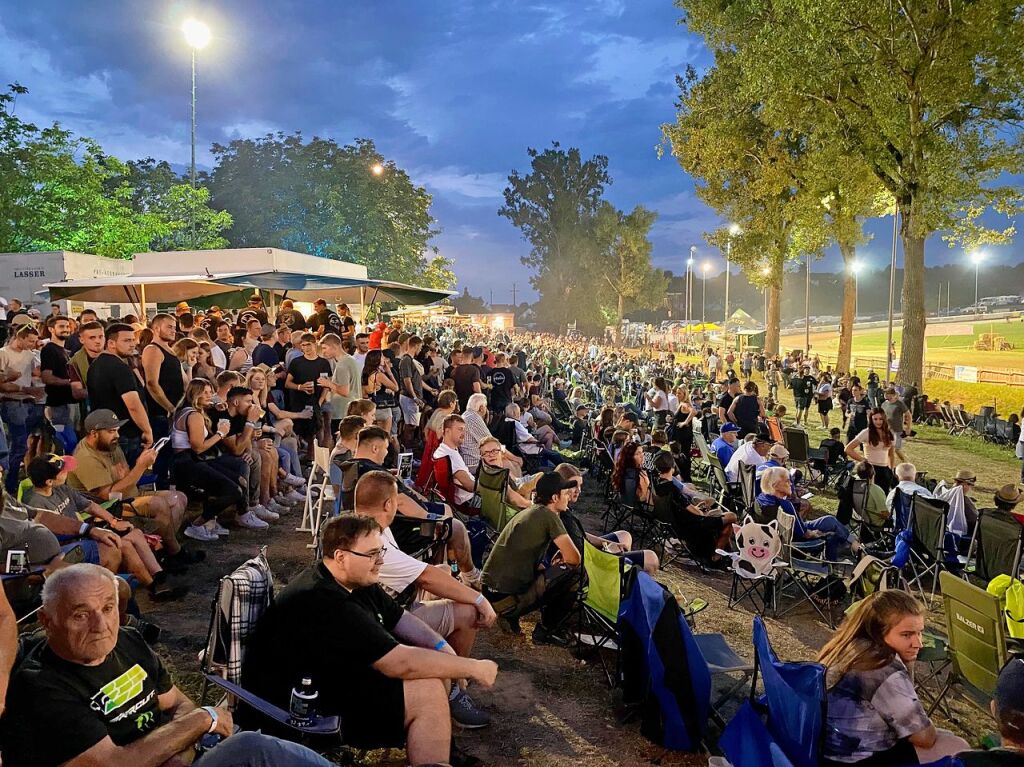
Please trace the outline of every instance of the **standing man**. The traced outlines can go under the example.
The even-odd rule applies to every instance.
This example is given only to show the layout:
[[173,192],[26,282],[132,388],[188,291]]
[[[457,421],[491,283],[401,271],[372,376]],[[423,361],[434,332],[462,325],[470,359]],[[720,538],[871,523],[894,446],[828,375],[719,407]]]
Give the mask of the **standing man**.
[[283,299],[280,310],[277,314],[277,325],[285,327],[290,331],[301,330],[306,330],[306,319],[299,311],[294,308],[294,302],[290,299]]
[[346,303],[337,304],[337,312],[342,324],[342,331],[341,336],[342,340],[350,340],[354,339],[356,324],[354,319],[351,315],[350,309]]
[[906,458],[902,451],[904,437],[910,434],[912,424],[911,411],[899,396],[895,388],[889,387],[884,394],[885,401],[880,405],[885,414],[894,438],[894,447],[897,456],[901,462],[906,462]]
[[65,316],[51,316],[47,321],[50,331],[50,342],[44,345],[40,352],[41,379],[44,385],[47,399],[46,416],[53,425],[61,428],[71,425],[71,405],[74,401],[69,373],[70,357],[66,347],[66,343],[71,333],[71,321]]
[[334,365],[329,386],[323,386],[331,392],[329,405],[331,420],[331,433],[335,435],[339,423],[348,414],[348,404],[359,398],[360,388],[359,366],[345,348],[352,342],[343,342],[335,334],[326,334],[321,342],[322,355]]
[[263,325],[260,330],[260,341],[252,351],[252,360],[253,366],[262,364],[272,368],[279,363],[279,355],[274,347],[274,343],[277,335],[275,327],[269,323]]
[[791,380],[791,387],[793,391],[796,412],[795,421],[798,426],[803,418],[803,423],[807,426],[808,413],[810,405],[817,387],[817,380],[811,375],[808,366],[802,365],[798,374],[793,376]]
[[[171,348],[176,338],[176,320],[168,314],[160,313],[155,316],[150,324],[153,335],[152,342],[142,350],[141,359],[145,378],[146,400],[153,440],[157,440],[170,435],[170,420],[183,397],[185,385],[181,362]],[[158,488],[166,490],[170,483],[170,467],[173,454],[172,450],[161,450],[154,465]],[[128,458],[133,466],[138,455]]]
[[455,391],[459,400],[459,412],[464,411],[467,407],[469,397],[475,393],[482,393],[482,384],[480,368],[471,362],[471,356],[467,360],[466,349],[461,351],[453,350],[451,355],[453,369],[451,375],[455,384]]
[[[105,334],[105,348],[89,366],[87,381],[88,394],[91,408],[112,410],[119,420],[126,422],[120,428],[119,443],[129,465],[135,465],[143,450],[154,443],[152,427],[144,403],[144,387],[127,363],[128,358],[134,353],[136,345],[134,331],[131,326],[123,323],[114,323],[107,327]],[[179,380],[181,367],[177,365]]]
[[71,384],[71,390],[74,400],[79,403],[79,418],[83,420],[89,411],[88,393],[86,384],[88,371],[91,364],[103,350],[105,343],[105,334],[103,325],[95,320],[81,323],[78,333],[81,348],[71,356],[68,373]]
[[[330,363],[318,354],[316,337],[311,333],[302,333],[299,346],[302,355],[293,359],[288,365],[284,388],[289,392],[289,411],[299,412],[308,407],[312,409],[313,415],[311,419],[300,419],[295,421],[293,429],[307,441],[307,456],[312,458],[313,438],[322,431],[322,414],[331,390],[329,386],[317,385],[320,379],[330,380],[332,374]],[[329,447],[329,442],[320,442]]]
[[247,327],[249,322],[253,320],[258,320],[260,327],[268,322],[268,316],[265,310],[262,297],[258,294],[254,294],[249,298],[247,307],[240,312],[238,319],[238,325],[242,327]]
[[514,399],[516,392],[516,380],[508,366],[507,358],[505,353],[499,352],[494,357],[495,366],[491,369],[488,380],[490,386],[489,397],[489,410],[499,416],[503,416],[505,409]]
[[0,386],[4,396],[0,400],[0,412],[7,427],[9,446],[9,465],[4,484],[10,493],[15,493],[20,480],[19,471],[26,452],[28,437],[38,421],[39,415],[34,399],[44,392],[42,387],[33,386],[33,372],[35,368],[35,359],[33,352],[38,342],[38,333],[33,324],[20,326],[11,342],[0,350],[0,376],[4,382]]
[[343,328],[343,324],[341,318],[334,312],[328,309],[326,301],[322,299],[317,299],[314,303],[314,314],[308,319],[308,327],[315,335],[317,339],[328,333],[334,333],[340,337],[342,336]]
[[406,350],[399,363],[399,380],[400,388],[399,405],[402,413],[403,427],[402,425],[401,443],[406,446],[413,446],[416,432],[420,425],[420,412],[424,406],[423,393],[426,386],[423,381],[424,368],[416,358],[422,347],[422,338],[414,335],[408,339]]
[[853,384],[851,388],[852,397],[847,404],[848,423],[847,434],[847,442],[852,441],[856,435],[868,427],[868,417],[872,406],[863,387],[858,384]]
[[355,337],[355,345],[356,349],[352,356],[358,366],[359,374],[361,379],[362,372],[366,356],[369,350],[369,335],[366,333],[358,333]]

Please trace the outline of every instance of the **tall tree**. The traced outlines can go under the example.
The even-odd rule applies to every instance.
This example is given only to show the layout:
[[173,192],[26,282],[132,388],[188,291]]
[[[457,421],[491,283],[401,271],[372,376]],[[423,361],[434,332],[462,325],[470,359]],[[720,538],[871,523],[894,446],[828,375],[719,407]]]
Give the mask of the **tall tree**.
[[235,222],[227,236],[234,247],[275,246],[365,265],[370,276],[446,288],[454,282],[449,263],[429,243],[439,232],[430,210],[432,199],[425,189],[414,184],[406,172],[382,156],[371,140],[357,139],[354,144],[342,146],[330,139],[314,138],[306,142],[299,133],[288,135],[280,133],[256,139],[243,139],[212,147],[218,161],[209,182],[214,208],[229,211]]
[[741,230],[737,234],[725,226],[706,237],[723,250],[730,246],[732,262],[740,264],[751,279],[769,292],[765,350],[771,355],[779,352],[783,266],[786,259],[800,255],[791,249],[792,231],[796,213],[795,204],[799,183],[799,164],[804,148],[799,136],[775,129],[765,122],[760,104],[747,98],[741,89],[742,77],[736,57],[727,50],[717,50],[714,65],[700,77],[692,68],[676,79],[680,90],[676,122],[662,126],[663,134],[683,169],[696,180],[698,197]]
[[755,4],[724,4],[716,0],[679,0],[690,29],[704,35],[714,49],[735,52],[744,76],[741,87],[764,106],[767,122],[780,129],[817,134],[871,169],[898,207],[904,256],[904,278],[902,288],[903,333],[898,381],[908,383],[922,380],[925,325],[924,258],[926,237],[937,231],[949,231],[953,240],[969,245],[1008,239],[1014,228],[994,231],[979,225],[978,216],[989,208],[1012,215],[1021,207],[1021,188],[1005,181],[1004,174],[1024,171],[1021,131],[1024,93],[1024,26],[1016,0],[814,0],[771,0]]
[[601,325],[600,308],[590,292],[593,281],[590,269],[595,255],[594,225],[605,187],[611,180],[607,171],[608,159],[600,154],[584,161],[578,149],[563,150],[557,141],[543,152],[528,148],[532,171],[524,176],[515,170],[508,178],[509,184],[504,191],[505,205],[497,212],[519,228],[531,246],[531,253],[522,259],[524,264],[537,270],[530,282],[540,295],[537,307],[538,318],[543,325],[562,331],[573,321],[592,331]]
[[597,212],[594,229],[598,251],[592,274],[598,280],[597,293],[611,297],[614,309],[615,325],[615,339],[617,344],[621,343],[621,327],[627,310],[654,308],[664,304],[668,278],[663,272],[652,267],[650,258],[652,246],[648,236],[658,214],[638,205],[628,215],[607,202],[603,202]]

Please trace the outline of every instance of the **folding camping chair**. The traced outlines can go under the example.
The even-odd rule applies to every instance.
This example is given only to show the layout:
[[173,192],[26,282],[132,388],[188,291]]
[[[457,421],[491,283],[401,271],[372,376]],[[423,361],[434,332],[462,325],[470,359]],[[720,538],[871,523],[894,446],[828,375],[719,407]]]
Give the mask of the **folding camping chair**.
[[944,570],[938,576],[941,586],[948,643],[947,647],[952,663],[945,685],[928,710],[929,716],[953,689],[987,714],[999,673],[1007,659],[1004,616],[998,597]]
[[699,429],[693,429],[693,436],[694,443],[697,447],[700,455],[700,462],[695,465],[691,464],[691,475],[695,467],[698,471],[699,477],[694,477],[704,481],[709,481],[711,472],[709,457],[711,453],[707,442]]
[[333,486],[330,482],[330,449],[320,446],[314,439],[313,448],[313,463],[307,485],[307,489],[301,521],[296,531],[310,533],[312,540],[306,547],[313,549],[318,547],[320,528],[325,518],[333,512],[332,507],[335,501]]
[[722,706],[736,696],[737,692],[744,688],[753,675],[754,667],[752,663],[740,657],[730,645],[724,635],[720,633],[694,634],[694,638],[707,665],[713,681],[721,679],[724,687],[711,701],[710,717],[723,729],[727,723],[721,713]]
[[738,483],[740,488],[743,507],[743,514],[749,514],[754,507],[755,500],[758,494],[756,479],[756,466],[740,461],[738,464]]
[[768,429],[769,437],[775,442],[780,443],[784,443],[784,439],[783,428],[780,420],[777,416],[773,416],[766,419],[766,424]]
[[821,455],[812,456],[808,433],[801,428],[793,427],[785,427],[783,431],[783,445],[789,453],[789,464],[796,466],[804,466],[810,480],[812,472],[810,462],[812,458],[821,458]]
[[[627,575],[631,566],[626,558],[602,551],[588,541],[583,540],[582,565],[586,577],[581,589],[579,605],[580,609],[575,637],[577,658],[582,658],[584,647],[592,648],[597,654],[609,687],[616,687],[619,671],[619,644],[618,623],[619,609],[627,582]],[[616,658],[614,668],[610,668],[601,650],[615,651]]]
[[744,503],[740,482],[729,482],[722,466],[716,454],[708,454],[708,464],[710,468],[709,483],[709,494],[716,497],[716,502],[725,509],[737,512],[738,516],[742,517],[742,507]]
[[786,562],[779,575],[778,594],[783,597],[791,584],[797,591],[794,602],[775,614],[779,618],[804,602],[810,604],[832,630],[836,627],[832,602],[829,598],[829,592],[838,579],[838,573],[841,569],[852,567],[851,563],[832,562],[823,557],[825,541],[821,538],[806,542],[793,542],[795,517],[780,508],[777,513],[778,529],[782,544],[781,558]]
[[199,704],[205,705],[211,684],[226,694],[227,701],[233,708],[240,700],[262,718],[288,728],[294,735],[296,740],[317,736],[337,738],[336,746],[340,746],[340,719],[336,716],[315,718],[311,723],[299,725],[293,722],[289,713],[241,687],[240,683],[245,644],[260,617],[273,602],[273,577],[263,545],[257,556],[245,562],[233,572],[221,578],[213,605],[206,646],[201,656],[200,669],[204,679]]
[[910,512],[910,528],[912,536],[908,566],[912,577],[903,579],[908,590],[916,589],[921,599],[925,602],[924,579],[930,575],[932,582],[928,595],[927,604],[931,604],[939,584],[939,573],[950,568],[956,569],[959,575],[967,563],[967,558],[947,552],[947,525],[949,506],[947,502],[916,493],[911,497]]
[[421,492],[428,493],[433,486],[433,455],[439,444],[439,438],[436,433],[430,430],[426,430],[424,440],[424,447],[421,457],[420,467],[417,472],[415,483]]
[[979,515],[967,554],[968,564],[964,571],[968,578],[979,583],[985,589],[989,582],[998,575],[1008,575],[1018,577],[1022,555],[1022,542],[1024,542],[1024,526],[1010,513],[995,509],[979,510]]
[[506,503],[505,499],[510,473],[508,468],[496,468],[486,465],[482,460],[478,466],[476,477],[476,493],[481,498],[480,515],[488,524],[494,539],[502,531],[509,520],[517,511]]

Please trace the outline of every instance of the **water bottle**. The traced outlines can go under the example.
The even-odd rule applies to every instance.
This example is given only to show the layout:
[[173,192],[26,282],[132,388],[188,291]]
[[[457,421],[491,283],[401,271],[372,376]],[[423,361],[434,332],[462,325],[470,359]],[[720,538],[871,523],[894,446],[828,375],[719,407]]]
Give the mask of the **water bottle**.
[[318,698],[318,691],[313,687],[311,678],[303,678],[300,685],[292,689],[290,699],[289,709],[292,720],[296,723],[302,725],[308,725],[315,716],[315,705]]

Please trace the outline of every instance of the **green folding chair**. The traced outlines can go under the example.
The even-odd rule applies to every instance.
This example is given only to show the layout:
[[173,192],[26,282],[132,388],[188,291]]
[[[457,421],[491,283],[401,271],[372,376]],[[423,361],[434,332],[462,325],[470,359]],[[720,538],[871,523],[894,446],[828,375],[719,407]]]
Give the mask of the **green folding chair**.
[[[609,687],[614,687],[618,676],[619,652],[618,615],[627,575],[631,567],[627,559],[600,550],[584,539],[582,555],[585,580],[581,590],[580,611],[576,635],[576,657],[583,658],[584,650],[588,648],[597,654]],[[601,650],[613,650],[616,655],[614,672],[610,667]]]
[[505,499],[509,478],[509,470],[505,468],[496,468],[488,466],[482,462],[478,466],[476,478],[476,491],[481,500],[480,515],[489,525],[488,537],[493,541],[501,532],[517,510],[506,503]]
[[1007,659],[1004,617],[998,597],[947,571],[939,573],[948,643],[947,650],[952,663],[946,682],[928,710],[929,716],[951,691],[955,691],[987,714],[999,673]]
[[991,580],[1000,575],[1009,575],[1016,578],[1019,571],[1022,554],[1022,541],[1024,541],[1024,527],[1008,512],[995,509],[979,510],[979,515],[969,549],[967,575],[975,583],[985,588]]

